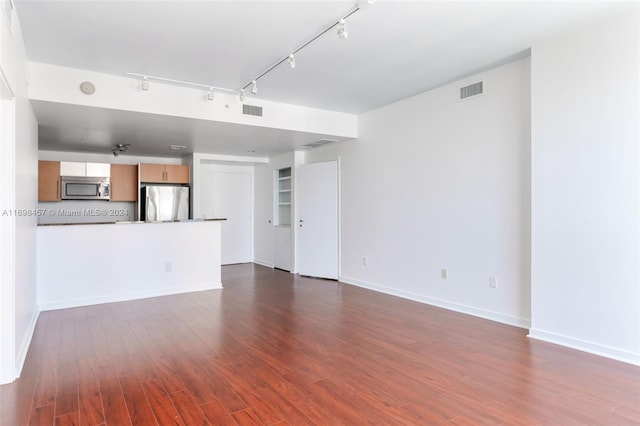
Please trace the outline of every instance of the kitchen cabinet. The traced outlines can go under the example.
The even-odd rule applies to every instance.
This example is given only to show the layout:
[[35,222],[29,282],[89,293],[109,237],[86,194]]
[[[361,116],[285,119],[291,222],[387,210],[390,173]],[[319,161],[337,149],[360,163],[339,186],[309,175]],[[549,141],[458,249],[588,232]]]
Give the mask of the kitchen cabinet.
[[81,176],[85,176],[86,170],[86,163],[82,162],[69,162],[63,161],[59,162],[60,166],[59,170],[61,176],[74,176],[76,177]]
[[110,175],[111,164],[107,163],[86,163],[86,177],[109,177]]
[[165,183],[188,184],[190,183],[190,170],[188,165],[173,165],[141,163],[140,166],[140,182],[157,183]]
[[70,162],[62,161],[60,164],[60,175],[63,176],[86,177],[109,177],[110,173],[110,163],[98,163],[76,162]]
[[38,161],[38,201],[60,201],[61,199],[60,188],[61,190],[60,181],[60,161]]
[[111,185],[110,192],[110,201],[137,201],[138,197],[138,165],[132,165],[110,164],[110,181]]

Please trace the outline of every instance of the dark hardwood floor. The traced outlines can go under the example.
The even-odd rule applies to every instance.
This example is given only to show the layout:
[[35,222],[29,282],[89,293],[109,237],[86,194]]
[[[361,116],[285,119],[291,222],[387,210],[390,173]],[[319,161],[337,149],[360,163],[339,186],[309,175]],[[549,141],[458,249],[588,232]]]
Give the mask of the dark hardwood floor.
[[21,379],[0,387],[0,425],[305,425],[407,425],[462,424],[625,425],[640,424],[640,368],[526,338],[527,331],[330,281],[298,277],[284,272],[248,264],[223,267],[224,289],[41,313]]

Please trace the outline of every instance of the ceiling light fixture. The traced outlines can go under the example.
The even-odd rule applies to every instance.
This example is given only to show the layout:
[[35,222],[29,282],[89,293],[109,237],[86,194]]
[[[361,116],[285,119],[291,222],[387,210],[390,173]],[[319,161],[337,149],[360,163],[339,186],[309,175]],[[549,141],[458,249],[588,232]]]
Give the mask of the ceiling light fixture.
[[[309,45],[328,32],[338,26],[338,36],[342,39],[347,39],[348,35],[346,20],[361,9],[358,1],[355,6],[338,20],[331,24],[322,31],[304,43],[294,50],[288,55],[278,61],[244,85],[239,89],[232,89],[178,80],[167,78],[127,72],[126,75],[134,77],[142,78],[142,90],[147,91],[149,88],[149,80],[155,80],[172,84],[177,85],[196,87],[208,89],[206,100],[213,101],[214,97],[213,90],[227,92],[239,95],[240,102],[244,102],[245,98],[244,90],[251,86],[251,94],[257,94],[257,81],[282,64],[286,62],[286,66],[291,69],[296,67],[295,55]],[[376,0],[367,0],[367,4],[373,4]]]
[[[149,80],[155,80],[168,83],[173,85],[182,86],[202,88],[207,90],[207,100],[214,100],[210,98],[213,98],[215,96],[214,91],[227,92],[235,94],[239,94],[239,90],[220,87],[215,86],[208,84],[203,84],[184,81],[161,77],[155,76],[143,75],[143,74],[127,72],[126,75],[138,78],[142,78],[143,90],[148,90]],[[145,89],[145,84],[148,89]],[[211,93],[211,97],[209,96]]]
[[[341,39],[345,39],[348,37],[348,33],[346,25],[346,19],[361,9],[358,2],[355,6],[338,20],[334,22],[322,31],[301,45],[287,56],[281,59],[256,77],[244,85],[241,89],[245,89],[250,86],[280,65],[285,62],[288,68],[291,69],[295,68],[296,64],[295,59],[295,54],[296,54],[322,36],[326,33],[332,30],[337,26],[338,28],[338,35]],[[372,0],[368,2],[372,5]]]
[[296,66],[295,57],[293,53],[289,55],[287,61],[287,67],[290,69],[294,69]]
[[112,152],[115,158],[121,154],[126,152],[128,148],[131,144],[124,144],[118,143],[120,144],[116,144],[114,149],[112,149]]
[[338,30],[337,34],[340,39],[344,40],[348,38],[348,32],[345,20],[343,17],[339,22],[338,26]]
[[181,150],[186,148],[186,146],[180,145],[170,145],[170,149],[173,150]]

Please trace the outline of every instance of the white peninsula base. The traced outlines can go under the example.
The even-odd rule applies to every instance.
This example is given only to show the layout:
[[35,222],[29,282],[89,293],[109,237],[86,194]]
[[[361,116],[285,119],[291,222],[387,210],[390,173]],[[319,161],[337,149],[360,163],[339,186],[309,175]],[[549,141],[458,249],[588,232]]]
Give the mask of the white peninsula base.
[[161,223],[130,223],[38,226],[37,272],[38,276],[38,304],[41,311],[152,297],[173,294],[221,288],[221,221],[210,220]]

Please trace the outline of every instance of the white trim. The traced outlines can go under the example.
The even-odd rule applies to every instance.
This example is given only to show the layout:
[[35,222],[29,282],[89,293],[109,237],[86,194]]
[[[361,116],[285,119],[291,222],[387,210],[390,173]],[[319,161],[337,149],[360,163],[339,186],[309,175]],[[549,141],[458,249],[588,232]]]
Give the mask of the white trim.
[[107,303],[118,302],[142,299],[163,296],[217,289],[222,289],[222,283],[208,283],[196,284],[184,287],[166,288],[139,292],[115,294],[107,296],[69,300],[39,304],[39,310],[44,311],[86,306]]
[[338,154],[337,161],[337,222],[337,230],[338,234],[337,239],[338,272],[338,277],[340,277],[342,272],[342,210],[342,206],[341,199],[342,195],[341,186],[341,156]]
[[251,166],[255,164],[269,164],[269,157],[257,157],[247,156],[227,155],[215,154],[193,153],[199,155],[199,160],[201,164],[218,164],[239,165],[237,163],[244,163],[242,165],[246,165]]
[[[13,23],[15,19],[15,6],[12,0],[2,0],[2,14],[4,17],[7,25],[8,31],[13,40],[14,37],[13,30]],[[6,6],[8,4],[10,8],[9,12],[11,16],[7,15]]]
[[390,288],[362,281],[352,278],[344,276],[340,276],[338,281],[348,284],[407,299],[446,309],[490,320],[517,327],[526,329],[530,328],[531,321],[524,318],[520,318],[466,305],[459,304],[443,300]]
[[273,263],[257,259],[255,259],[254,258],[253,263],[273,269],[275,267]]
[[636,353],[623,350],[592,342],[533,328],[529,330],[528,337],[534,339],[543,341],[586,352],[596,355],[640,366],[640,353]]
[[[9,217],[2,217],[0,223],[0,384],[10,383],[16,379],[16,321],[15,294],[16,282],[15,273],[16,227],[16,217],[13,215]],[[16,99],[2,67],[0,66],[0,205],[4,211],[16,208],[16,184],[15,161],[16,131]]]
[[33,336],[38,319],[40,314],[40,310],[36,310],[30,322],[27,334],[17,354],[16,365],[15,379],[19,378],[21,374]]

